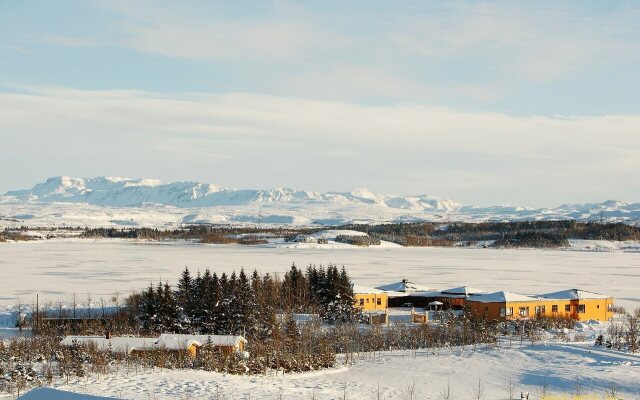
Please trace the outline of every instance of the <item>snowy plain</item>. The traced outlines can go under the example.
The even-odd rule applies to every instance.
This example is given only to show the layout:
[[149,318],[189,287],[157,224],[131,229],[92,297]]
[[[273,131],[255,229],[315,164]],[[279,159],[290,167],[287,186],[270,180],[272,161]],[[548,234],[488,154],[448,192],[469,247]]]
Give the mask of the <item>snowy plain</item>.
[[38,292],[42,302],[68,300],[74,292],[81,303],[89,293],[96,302],[102,297],[106,300],[116,293],[126,294],[162,280],[174,284],[185,265],[195,272],[208,268],[219,273],[236,271],[243,267],[247,270],[282,274],[294,263],[299,266],[334,263],[346,267],[355,283],[368,286],[377,286],[406,278],[429,287],[442,289],[466,285],[488,290],[506,290],[527,294],[545,293],[570,288],[578,288],[614,296],[617,304],[630,308],[640,307],[640,251],[594,251],[593,244],[579,247],[579,251],[549,250],[453,248],[357,247],[259,247],[236,245],[208,245],[195,243],[109,240],[53,239],[41,241],[0,243],[0,305],[32,304]]

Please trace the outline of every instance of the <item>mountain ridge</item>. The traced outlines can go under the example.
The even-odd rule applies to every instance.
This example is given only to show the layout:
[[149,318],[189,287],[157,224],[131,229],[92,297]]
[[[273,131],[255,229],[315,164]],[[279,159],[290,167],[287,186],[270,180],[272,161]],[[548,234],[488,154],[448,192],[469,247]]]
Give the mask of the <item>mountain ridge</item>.
[[599,203],[563,204],[554,208],[534,208],[514,206],[493,206],[483,207],[461,204],[452,200],[429,195],[403,196],[374,193],[363,187],[347,192],[317,192],[287,188],[255,189],[240,189],[190,181],[166,182],[153,179],[132,179],[117,177],[76,178],[60,175],[37,184],[30,189],[9,191],[0,197],[0,219],[33,223],[96,224],[103,226],[162,224],[172,225],[190,223],[286,224],[335,225],[353,223],[410,222],[429,220],[436,221],[467,221],[472,222],[571,219],[582,221],[596,221],[601,219],[635,224],[640,223],[640,204],[611,200]]
[[163,182],[155,179],[133,179],[118,177],[75,178],[66,176],[56,176],[37,184],[30,189],[7,191],[4,196],[13,197],[20,201],[47,203],[56,202],[83,203],[101,206],[130,207],[142,206],[149,203],[173,206],[183,208],[245,205],[255,203],[265,203],[306,201],[329,202],[351,202],[382,205],[392,208],[420,210],[420,209],[454,211],[463,206],[451,200],[428,195],[407,196],[376,194],[365,188],[359,188],[349,192],[328,192],[324,193],[281,187],[266,189],[238,189],[190,181]]

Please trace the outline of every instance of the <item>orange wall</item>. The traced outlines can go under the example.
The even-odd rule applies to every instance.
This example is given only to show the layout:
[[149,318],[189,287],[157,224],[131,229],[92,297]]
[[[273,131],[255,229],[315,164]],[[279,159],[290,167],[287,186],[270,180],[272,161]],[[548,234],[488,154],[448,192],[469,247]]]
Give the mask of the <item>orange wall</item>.
[[[485,315],[489,319],[508,319],[531,318],[536,316],[536,307],[544,307],[544,311],[539,313],[544,316],[554,316],[567,317],[581,321],[589,320],[608,321],[612,316],[612,312],[609,311],[609,305],[613,303],[613,298],[606,299],[564,300],[546,300],[527,302],[487,303],[476,302],[471,299],[468,300],[468,304],[471,310],[478,315]],[[500,310],[502,307],[514,309],[512,315],[502,316]],[[519,315],[519,307],[528,307],[528,315],[523,317]],[[580,305],[584,305],[584,312],[578,312]],[[557,312],[553,312],[553,305],[557,305]],[[569,307],[570,311],[564,311],[567,304]]]
[[[388,295],[383,293],[358,293],[354,295],[354,307],[355,307],[364,311],[382,310],[386,310],[388,306]],[[378,304],[378,300],[380,300],[380,304]]]

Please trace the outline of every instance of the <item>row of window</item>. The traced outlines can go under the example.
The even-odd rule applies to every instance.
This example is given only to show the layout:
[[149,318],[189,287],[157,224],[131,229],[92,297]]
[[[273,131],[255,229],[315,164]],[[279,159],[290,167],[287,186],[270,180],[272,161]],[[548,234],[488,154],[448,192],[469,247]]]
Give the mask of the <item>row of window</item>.
[[[359,300],[359,304],[360,306],[364,306],[365,304],[365,300],[364,298],[360,298]],[[376,304],[378,305],[382,305],[381,298],[377,298],[376,300]],[[370,303],[370,300],[372,299],[366,298],[366,303]]]
[[[502,317],[513,316],[514,311],[512,307],[500,307],[500,316]],[[525,317],[529,316],[529,307],[518,307],[518,316]],[[546,305],[535,306],[535,314],[545,314],[546,310]],[[580,303],[577,307],[577,313],[586,313],[586,305]],[[564,312],[571,313],[571,304],[566,304],[564,308]],[[552,313],[558,313],[558,305],[552,305]],[[488,307],[485,307],[485,311],[488,311]]]

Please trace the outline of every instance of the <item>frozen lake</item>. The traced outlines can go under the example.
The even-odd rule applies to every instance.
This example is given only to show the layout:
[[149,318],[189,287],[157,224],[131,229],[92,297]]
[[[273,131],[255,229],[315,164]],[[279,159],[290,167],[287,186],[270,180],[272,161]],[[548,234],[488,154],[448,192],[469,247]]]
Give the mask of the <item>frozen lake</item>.
[[42,301],[68,298],[75,292],[81,301],[90,293],[95,302],[101,297],[108,299],[115,291],[123,294],[146,287],[151,282],[161,280],[175,283],[181,270],[187,265],[193,272],[209,267],[213,272],[227,272],[244,267],[249,271],[257,268],[260,272],[283,273],[294,262],[298,265],[335,263],[346,266],[355,283],[372,286],[397,281],[404,278],[440,289],[456,286],[467,285],[490,290],[508,290],[531,294],[549,292],[567,288],[580,288],[614,296],[617,303],[627,307],[640,307],[640,253],[533,250],[462,249],[452,248],[360,248],[338,249],[259,248],[236,245],[209,245],[147,242],[137,243],[117,241],[50,241],[0,244],[0,305],[32,303],[38,292]]

